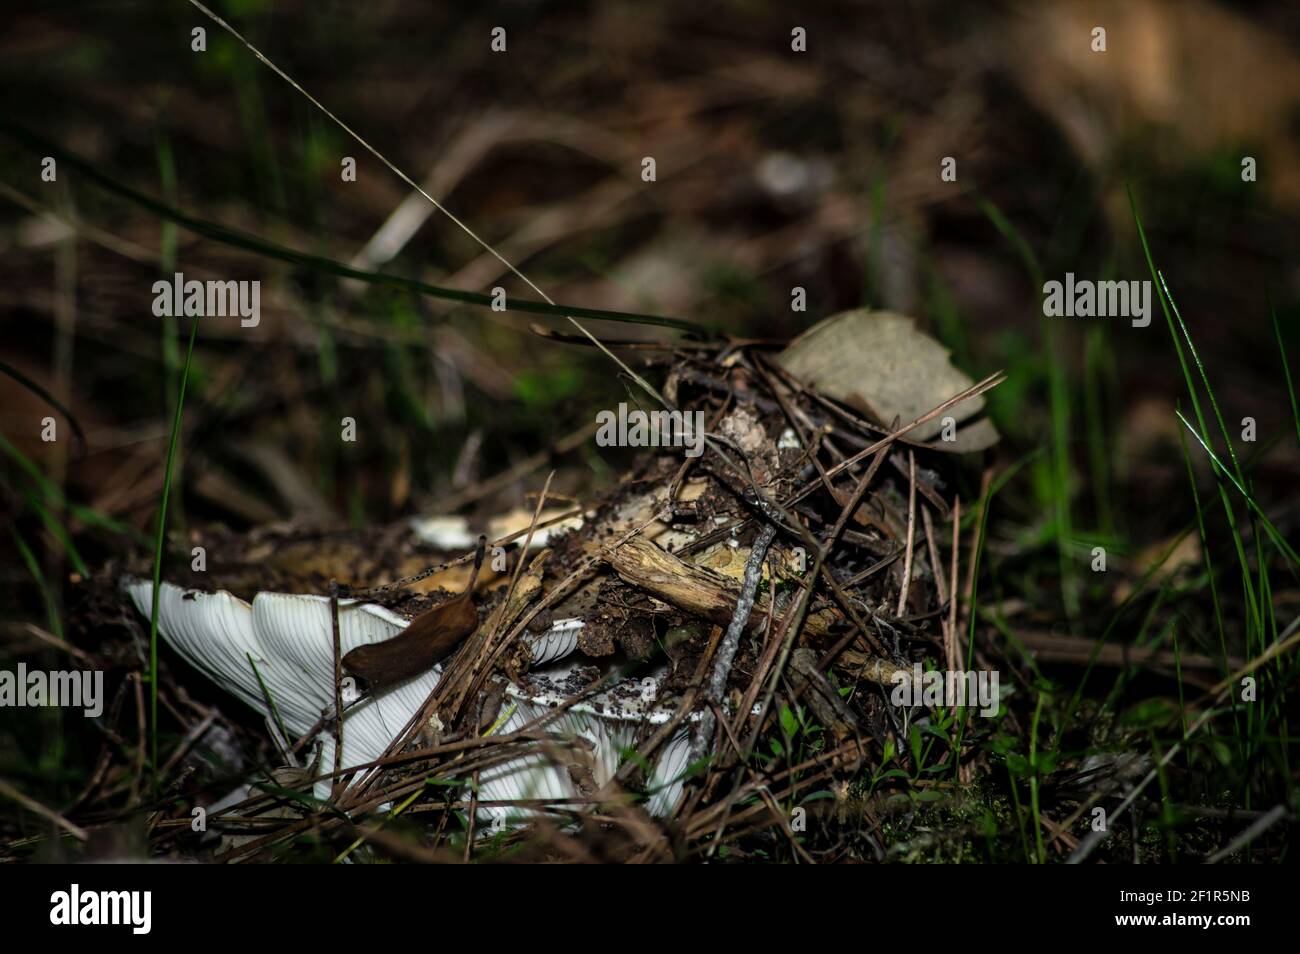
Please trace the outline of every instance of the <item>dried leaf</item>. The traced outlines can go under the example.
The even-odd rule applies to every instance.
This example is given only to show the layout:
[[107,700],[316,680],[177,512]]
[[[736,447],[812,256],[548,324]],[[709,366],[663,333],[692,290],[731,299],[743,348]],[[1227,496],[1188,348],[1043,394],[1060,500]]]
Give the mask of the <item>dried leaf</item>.
[[345,655],[340,662],[347,671],[366,680],[372,690],[380,689],[428,671],[461,644],[478,627],[478,614],[468,592],[433,608],[414,618],[404,631],[388,640],[357,647]]
[[431,669],[477,630],[479,619],[472,595],[484,560],[486,538],[480,536],[472,574],[463,593],[415,617],[401,634],[385,641],[358,647],[342,657],[342,666],[349,672],[366,680],[372,691],[412,678]]
[[[928,335],[917,329],[912,318],[894,313],[861,309],[830,316],[801,335],[777,359],[789,372],[824,395],[857,409],[885,427],[897,418],[907,425],[975,383],[951,364],[949,351]],[[955,406],[948,413],[911,431],[909,437],[943,451],[961,453],[983,450],[997,442],[998,435],[991,422],[981,416],[986,402],[977,395]],[[958,424],[954,441],[938,439],[949,416]]]

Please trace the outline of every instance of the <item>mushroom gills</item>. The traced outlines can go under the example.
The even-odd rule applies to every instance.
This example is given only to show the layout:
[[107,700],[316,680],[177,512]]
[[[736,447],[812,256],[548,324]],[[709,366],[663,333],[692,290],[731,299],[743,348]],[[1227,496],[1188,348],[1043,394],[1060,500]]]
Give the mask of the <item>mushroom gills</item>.
[[[202,592],[164,583],[159,592],[159,632],[178,655],[297,740],[310,731],[334,707],[334,651],[330,599],[312,594],[258,593],[250,603],[226,591]],[[558,736],[584,739],[593,746],[592,775],[599,786],[611,779],[623,751],[634,744],[641,723],[662,723],[672,710],[610,704],[617,694],[626,698],[629,685],[620,683],[590,701],[573,707],[550,727]],[[341,764],[346,767],[376,761],[436,686],[443,668],[439,666],[361,700],[345,712]],[[497,731],[511,733],[562,701],[557,686],[574,667],[559,660],[575,651],[582,620],[558,620],[546,631],[531,638],[535,665],[546,664],[527,689],[509,683],[506,691],[515,708]],[[478,798],[483,801],[560,800],[576,798],[576,790],[565,769],[539,750],[481,773]],[[340,651],[389,639],[406,628],[406,618],[375,604],[339,599]],[[679,799],[687,749],[685,728],[665,745],[651,773],[648,809],[655,815],[667,814]],[[527,807],[484,806],[478,815],[488,825],[535,816]],[[153,589],[150,581],[128,580],[123,586],[143,615],[150,615]],[[333,767],[335,742],[332,731],[319,733],[321,766]],[[314,784],[317,798],[329,797],[330,781],[324,778]],[[652,679],[635,679],[643,694]]]

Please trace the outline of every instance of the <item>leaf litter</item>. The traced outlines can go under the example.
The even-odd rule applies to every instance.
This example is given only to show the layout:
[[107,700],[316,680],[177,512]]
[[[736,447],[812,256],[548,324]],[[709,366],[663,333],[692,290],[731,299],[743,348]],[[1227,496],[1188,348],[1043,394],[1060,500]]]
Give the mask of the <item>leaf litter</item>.
[[[665,857],[744,837],[759,817],[788,830],[776,808],[823,792],[842,804],[852,781],[907,747],[915,711],[890,704],[890,688],[910,680],[913,664],[942,658],[957,588],[941,555],[951,534],[928,535],[953,515],[955,451],[984,449],[997,439],[979,398],[1000,376],[977,383],[952,367],[944,350],[903,316],[853,311],[828,319],[787,347],[735,342],[651,352],[644,362],[679,411],[707,421],[711,448],[696,459],[671,446],[644,449],[614,488],[565,510],[542,494],[528,520],[498,518],[492,526],[516,528],[474,556],[436,542],[463,544],[474,528],[456,518],[404,522],[357,532],[280,524],[242,535],[220,530],[192,532],[187,542],[223,555],[202,573],[168,575],[188,595],[227,591],[247,601],[266,591],[326,594],[336,585],[340,606],[374,605],[413,621],[405,630],[352,649],[318,680],[368,675],[337,720],[325,705],[315,726],[292,741],[318,793],[272,815],[284,823],[217,856],[234,860],[272,855],[304,830],[341,837],[368,816],[429,788],[416,810],[436,823],[422,838],[427,849],[446,850],[449,827],[550,843],[620,827],[639,858]],[[335,767],[311,752],[322,735],[339,730],[347,741],[349,713],[416,669],[430,669],[428,698],[365,764]],[[263,791],[226,808],[225,821],[269,816]],[[920,440],[940,434],[945,414],[958,420],[956,449]],[[111,569],[118,579],[140,579],[144,563]],[[793,723],[802,750],[787,752]],[[163,825],[161,841],[175,839],[177,828]],[[317,626],[320,641],[329,646],[329,626]],[[542,538],[542,512],[553,529]]]

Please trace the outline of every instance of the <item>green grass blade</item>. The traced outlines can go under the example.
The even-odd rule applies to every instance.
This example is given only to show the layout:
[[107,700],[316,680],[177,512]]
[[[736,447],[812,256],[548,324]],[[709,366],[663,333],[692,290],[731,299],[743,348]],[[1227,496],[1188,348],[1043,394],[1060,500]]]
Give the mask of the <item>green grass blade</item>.
[[74,543],[66,528],[43,504],[37,494],[29,490],[23,495],[30,506],[35,510],[50,533],[59,543],[73,565],[75,571],[84,577],[88,577],[90,572]]
[[1275,309],[1270,297],[1269,304],[1270,316],[1285,378],[1298,443],[1300,443],[1300,408],[1297,404],[1297,398]]
[[1248,506],[1260,520],[1266,532],[1276,545],[1294,565],[1300,567],[1300,558],[1255,501],[1253,497],[1246,489],[1226,468],[1206,442],[1179,410],[1175,410],[1176,415],[1206,452],[1216,467],[1240,493]]
[[[1170,334],[1184,379],[1200,429],[1199,435],[1205,435],[1205,441],[1197,440],[1208,446],[1209,432],[1189,367],[1175,327],[1171,301],[1167,293],[1167,288],[1155,264],[1136,203],[1136,199],[1130,184],[1127,189],[1128,196],[1138,235],[1151,276],[1158,289],[1157,297]],[[1232,536],[1235,550],[1237,554],[1249,615],[1247,625],[1259,629],[1260,621],[1256,616],[1256,602],[1249,564],[1245,551],[1235,512],[1225,488],[1220,483],[1218,487],[1219,495]],[[1203,378],[1208,389],[1208,380]]]
[[41,385],[10,364],[0,358],[0,372],[9,377],[36,395],[64,416],[72,428],[79,447],[79,453],[84,454],[87,446],[84,431],[80,423],[68,408]]
[[1162,272],[1158,271],[1156,273],[1161,292],[1171,309],[1186,342],[1193,361],[1196,367],[1223,437],[1238,480],[1245,481],[1232,441],[1208,378],[1207,373],[1196,349],[1186,324],[1169,289]]
[[35,555],[15,527],[11,527],[11,535],[26,567],[36,583],[45,604],[51,631],[55,636],[62,638],[63,632],[57,605]]
[[273,716],[285,745],[292,745],[292,741],[283,722],[280,712],[271,692],[264,682],[259,669],[251,653],[246,653],[246,657],[254,674],[258,684]]
[[133,530],[102,514],[91,508],[69,502],[61,488],[42,473],[39,467],[0,433],[0,450],[10,457],[39,487],[46,498],[55,501],[65,513],[69,513],[90,526],[95,526],[125,536],[139,536]]
[[159,505],[153,569],[153,581],[150,620],[150,728],[153,771],[157,782],[158,760],[157,710],[158,706],[158,618],[160,609],[162,556],[164,551],[168,508],[177,449],[179,444],[186,390],[199,323],[196,318],[192,326],[184,366],[181,374],[174,417],[168,444],[163,485]]
[[[372,284],[386,286],[435,298],[471,305],[491,307],[495,301],[491,295],[441,287],[404,277],[359,269],[333,260],[283,247],[251,234],[189,215],[110,177],[91,164],[47,139],[0,118],[0,130],[42,155],[52,156],[101,188],[203,237],[269,258]],[[558,318],[581,318],[666,327],[705,338],[712,337],[704,326],[687,320],[644,314],[577,307],[519,298],[506,298],[505,310],[545,315]]]
[[[1044,326],[1045,364],[1048,376],[1049,408],[1052,430],[1050,467],[1052,479],[1051,493],[1056,534],[1062,599],[1067,615],[1072,620],[1077,617],[1080,604],[1076,568],[1070,550],[1073,534],[1073,522],[1070,473],[1070,400],[1064,360],[1061,355],[1060,330],[1055,322],[1046,319]],[[1044,275],[1040,262],[1027,241],[994,203],[981,196],[976,196],[977,206],[1015,251],[1034,285],[1035,298],[1041,306]]]

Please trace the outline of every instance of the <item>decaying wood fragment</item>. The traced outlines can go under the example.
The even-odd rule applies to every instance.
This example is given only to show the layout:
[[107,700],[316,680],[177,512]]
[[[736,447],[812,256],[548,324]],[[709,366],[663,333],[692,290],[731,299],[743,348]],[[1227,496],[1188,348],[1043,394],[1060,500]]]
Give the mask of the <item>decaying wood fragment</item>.
[[[633,538],[609,554],[608,561],[620,578],[650,594],[687,612],[725,626],[729,623],[740,594],[739,588],[733,579],[709,568],[689,563],[642,538]],[[817,638],[828,636],[832,625],[841,618],[830,609],[809,614],[803,632]],[[745,629],[752,630],[768,616],[768,597],[762,597],[755,602]]]
[[[732,579],[712,570],[686,562],[642,538],[633,538],[611,552],[608,557],[609,563],[622,580],[682,610],[723,625],[728,624],[741,593]],[[892,678],[898,667],[888,660],[872,655],[857,653],[863,677],[883,685],[892,685]],[[833,625],[842,621],[842,617],[831,607],[807,615],[802,632],[816,641],[829,636]],[[746,628],[751,631],[768,617],[768,598],[756,600]]]
[[839,656],[839,664],[843,669],[851,672],[856,676],[886,686],[896,685],[901,678],[910,686],[911,678],[909,670],[898,666],[878,656],[853,650],[846,650]]
[[[535,558],[520,578],[509,599],[493,610],[487,622],[487,632],[501,631],[512,624],[525,607],[532,603],[541,592],[544,569],[550,550],[545,550]],[[525,672],[533,662],[531,646],[522,639],[507,663],[507,671],[513,673]]]

